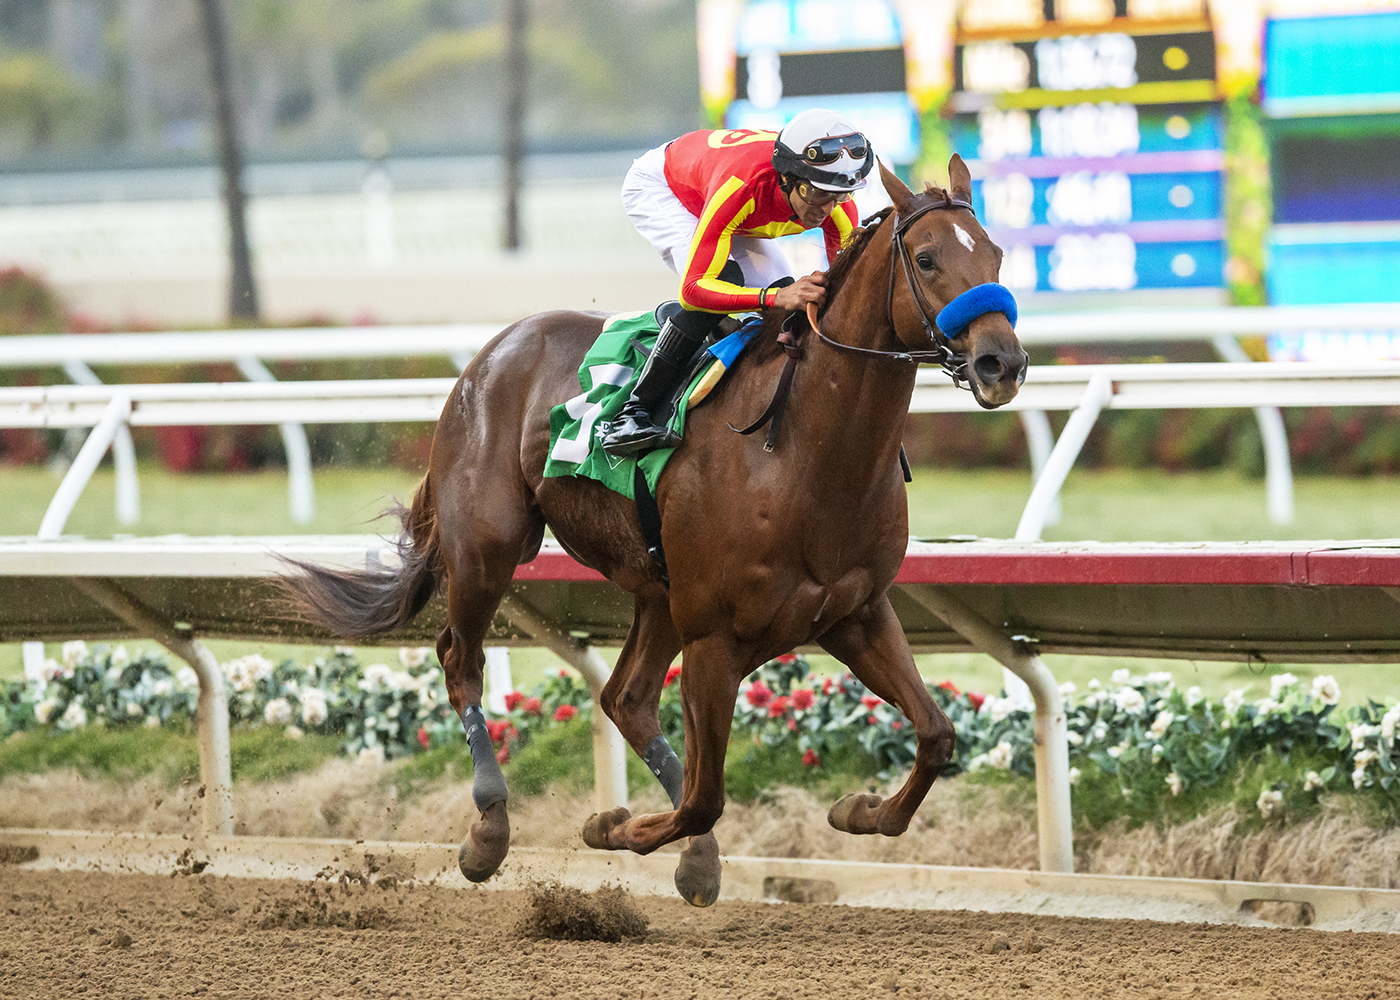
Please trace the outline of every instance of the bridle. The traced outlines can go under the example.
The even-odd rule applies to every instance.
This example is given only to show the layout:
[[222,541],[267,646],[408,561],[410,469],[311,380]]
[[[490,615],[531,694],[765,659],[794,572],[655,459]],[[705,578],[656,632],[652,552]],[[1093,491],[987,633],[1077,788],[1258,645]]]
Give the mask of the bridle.
[[[936,347],[931,350],[886,351],[843,344],[828,337],[818,328],[815,304],[808,304],[807,311],[809,325],[821,341],[838,350],[905,363],[919,364],[923,363],[938,364],[960,389],[972,390],[966,375],[967,357],[954,352],[935,324],[938,310],[931,307],[914,277],[913,264],[904,236],[910,227],[927,213],[936,210],[966,209],[976,215],[970,202],[940,191],[941,199],[930,192],[921,192],[915,195],[916,208],[903,217],[895,210],[892,242],[927,337]],[[887,300],[887,323],[894,330],[893,309],[896,281],[896,269],[892,262]]]

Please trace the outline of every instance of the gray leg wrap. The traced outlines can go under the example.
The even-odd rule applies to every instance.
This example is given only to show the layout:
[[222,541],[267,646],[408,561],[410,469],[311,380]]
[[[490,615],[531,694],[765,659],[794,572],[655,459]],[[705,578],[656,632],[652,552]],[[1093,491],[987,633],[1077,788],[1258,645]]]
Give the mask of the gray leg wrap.
[[682,800],[683,776],[683,766],[669,744],[664,735],[658,735],[647,746],[642,755],[642,759],[657,778],[667,793],[674,808],[679,808]]
[[467,705],[462,718],[474,765],[473,798],[478,809],[483,813],[493,804],[507,801],[507,786],[495,754],[480,704]]

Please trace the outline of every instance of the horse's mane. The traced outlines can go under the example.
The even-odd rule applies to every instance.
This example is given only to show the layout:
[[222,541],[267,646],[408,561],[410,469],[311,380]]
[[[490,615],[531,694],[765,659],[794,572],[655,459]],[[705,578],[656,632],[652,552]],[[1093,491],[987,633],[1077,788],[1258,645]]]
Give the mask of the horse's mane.
[[[833,300],[878,229],[894,210],[891,205],[867,217],[827,270],[827,302]],[[782,353],[782,346],[776,339],[790,313],[782,310],[770,310],[765,313],[763,328],[742,356],[752,364],[760,364]],[[924,188],[924,194],[945,200],[951,196],[946,190],[929,184]],[[799,317],[796,321],[805,323],[805,317]]]

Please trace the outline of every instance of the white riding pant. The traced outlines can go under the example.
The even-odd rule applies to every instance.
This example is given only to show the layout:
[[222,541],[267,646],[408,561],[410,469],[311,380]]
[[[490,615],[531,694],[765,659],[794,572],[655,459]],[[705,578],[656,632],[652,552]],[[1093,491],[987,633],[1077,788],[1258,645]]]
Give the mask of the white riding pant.
[[[672,270],[683,276],[699,221],[679,200],[672,191],[665,177],[664,165],[665,145],[649,151],[635,160],[625,176],[621,192],[623,207],[639,232],[653,247]],[[731,239],[731,256],[741,268],[747,287],[761,288],[793,273],[786,252],[771,239],[736,236]]]

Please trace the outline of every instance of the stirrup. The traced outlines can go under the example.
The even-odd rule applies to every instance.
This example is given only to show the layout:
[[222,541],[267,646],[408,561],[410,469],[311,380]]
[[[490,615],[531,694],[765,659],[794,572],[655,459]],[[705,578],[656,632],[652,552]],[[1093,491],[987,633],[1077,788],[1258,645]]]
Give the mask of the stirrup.
[[626,456],[665,447],[674,447],[680,444],[682,438],[669,428],[654,421],[650,414],[639,407],[625,407],[613,421],[599,430],[599,444],[606,453],[616,456]]

